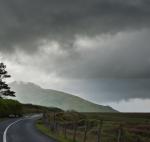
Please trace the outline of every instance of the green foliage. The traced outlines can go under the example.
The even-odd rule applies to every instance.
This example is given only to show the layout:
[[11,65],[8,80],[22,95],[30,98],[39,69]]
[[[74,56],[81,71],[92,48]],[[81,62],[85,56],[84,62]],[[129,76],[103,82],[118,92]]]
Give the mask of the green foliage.
[[22,104],[23,108],[23,113],[26,114],[38,113],[49,112],[62,112],[62,110],[58,108],[52,107],[46,107],[37,105],[29,104]]
[[0,99],[0,117],[7,117],[11,114],[18,115],[22,115],[22,104],[21,104],[17,101],[9,99]]
[[10,87],[5,83],[7,82],[3,81],[5,78],[9,78],[12,76],[8,75],[8,74],[6,70],[6,65],[5,65],[2,63],[0,63],[0,98],[2,98],[4,96],[10,96],[14,97],[15,95],[14,96],[15,92],[10,90]]

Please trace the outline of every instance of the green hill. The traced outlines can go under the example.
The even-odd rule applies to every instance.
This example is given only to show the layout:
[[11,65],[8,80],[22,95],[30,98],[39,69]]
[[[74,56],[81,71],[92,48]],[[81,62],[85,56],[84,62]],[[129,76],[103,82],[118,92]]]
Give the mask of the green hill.
[[32,83],[16,82],[14,82],[10,84],[11,88],[16,92],[16,98],[14,98],[18,100],[22,103],[27,103],[50,107],[56,107],[60,108],[64,110],[73,110],[81,112],[115,112],[115,110],[108,106],[106,106],[98,105],[88,101],[76,96],[73,96],[73,95],[58,91],[49,89],[44,89]]

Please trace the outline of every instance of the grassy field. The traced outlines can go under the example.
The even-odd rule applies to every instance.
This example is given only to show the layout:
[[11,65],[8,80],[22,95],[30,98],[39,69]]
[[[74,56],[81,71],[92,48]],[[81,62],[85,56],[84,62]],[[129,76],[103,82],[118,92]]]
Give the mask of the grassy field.
[[[150,142],[150,114],[148,113],[88,113],[66,112],[62,112],[60,113],[47,113],[45,119],[41,122],[43,129],[44,127],[43,123],[50,127],[54,125],[54,124],[58,124],[57,125],[55,132],[50,130],[48,127],[45,127],[50,135],[56,137],[60,136],[61,139],[66,137],[72,140],[73,140],[74,134],[76,138],[76,141],[81,142],[83,142],[85,134],[85,130],[87,126],[86,142],[97,142],[98,138],[98,136],[100,136],[101,142],[116,142],[119,138],[119,142]],[[77,127],[75,132],[74,125],[75,123]],[[62,142],[64,142],[64,138]]]
[[121,126],[122,128],[122,138],[123,140],[129,142],[138,142],[136,141],[143,142],[149,142],[150,140],[150,114],[148,113],[87,113],[85,114],[88,119],[92,119],[95,120],[95,119],[99,120],[103,120],[103,131],[102,135],[105,140],[105,134],[108,135],[107,138],[111,136],[115,138],[116,140],[115,133],[116,129],[117,131],[117,127]]

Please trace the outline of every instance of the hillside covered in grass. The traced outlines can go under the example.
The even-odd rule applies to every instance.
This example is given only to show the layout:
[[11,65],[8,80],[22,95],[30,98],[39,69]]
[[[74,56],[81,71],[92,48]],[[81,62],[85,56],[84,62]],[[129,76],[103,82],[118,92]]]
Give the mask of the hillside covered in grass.
[[88,101],[76,96],[74,96],[70,94],[54,90],[48,89],[44,89],[32,83],[16,82],[14,82],[10,84],[10,85],[15,92],[17,97],[15,99],[19,100],[22,103],[27,103],[50,107],[56,107],[60,108],[64,110],[73,110],[81,112],[114,112],[116,111],[112,108],[108,106],[106,106],[98,105]]

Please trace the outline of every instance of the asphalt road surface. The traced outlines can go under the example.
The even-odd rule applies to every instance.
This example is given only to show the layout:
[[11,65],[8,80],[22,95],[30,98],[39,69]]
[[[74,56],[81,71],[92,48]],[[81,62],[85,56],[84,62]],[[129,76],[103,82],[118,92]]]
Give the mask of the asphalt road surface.
[[55,140],[51,139],[48,137],[39,132],[35,127],[35,123],[39,116],[31,116],[33,117],[28,117],[20,119],[11,119],[1,122],[0,123],[0,142],[56,142]]

